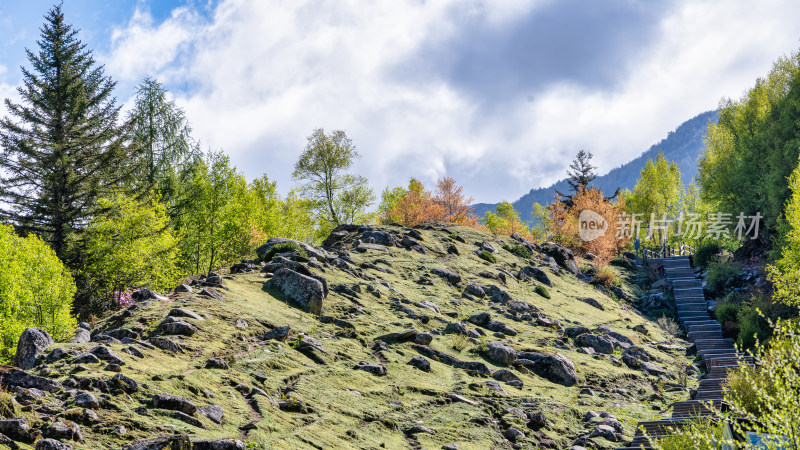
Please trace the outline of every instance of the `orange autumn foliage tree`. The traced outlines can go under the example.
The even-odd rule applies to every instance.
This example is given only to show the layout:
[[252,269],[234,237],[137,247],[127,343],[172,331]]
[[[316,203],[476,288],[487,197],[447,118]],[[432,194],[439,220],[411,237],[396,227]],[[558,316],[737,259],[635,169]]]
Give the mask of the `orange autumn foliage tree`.
[[450,177],[445,177],[437,181],[437,187],[435,193],[426,190],[421,182],[413,178],[410,181],[408,188],[385,189],[380,209],[381,223],[398,223],[405,226],[412,226],[431,221],[448,222],[460,225],[478,227],[478,220],[469,204],[474,199],[464,196],[462,187],[457,185],[454,179]]
[[474,200],[473,197],[465,197],[463,193],[463,187],[456,184],[455,180],[451,177],[445,177],[437,181],[437,187],[433,198],[435,203],[443,207],[443,215],[439,220],[465,226],[477,227],[478,222],[478,218],[474,213],[470,203]]
[[[617,222],[619,215],[625,211],[625,207],[623,198],[615,202],[605,198],[600,190],[592,188],[588,189],[580,189],[573,197],[573,206],[567,206],[557,195],[550,209],[552,223],[553,239],[580,255],[591,253],[605,261],[619,253],[627,246],[629,238],[617,238]],[[603,234],[591,240],[584,240],[580,238],[580,228],[587,225],[579,223],[580,213],[587,210],[592,211],[600,215],[605,220],[606,228]]]
[[402,225],[412,227],[424,222],[439,220],[445,215],[445,207],[436,203],[431,192],[426,190],[421,182],[413,178],[411,178],[408,189],[403,191],[403,195],[397,200],[385,214],[384,222],[389,223],[398,223]]

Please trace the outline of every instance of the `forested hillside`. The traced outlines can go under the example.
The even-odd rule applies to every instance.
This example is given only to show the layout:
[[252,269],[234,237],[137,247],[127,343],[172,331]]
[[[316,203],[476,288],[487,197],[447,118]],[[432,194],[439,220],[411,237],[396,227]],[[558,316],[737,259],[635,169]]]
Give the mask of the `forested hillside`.
[[[598,176],[591,186],[601,189],[603,192],[612,193],[618,188],[623,189],[633,189],[647,160],[655,159],[659,152],[663,152],[664,156],[669,160],[676,162],[681,172],[681,181],[685,184],[689,184],[698,172],[697,164],[703,154],[704,146],[704,136],[709,123],[716,123],[719,115],[718,111],[708,111],[686,121],[658,143],[653,145],[646,151],[633,160],[619,167],[613,169],[606,174]],[[528,193],[512,203],[523,221],[533,221],[532,210],[534,202],[544,205],[552,202],[556,191],[563,192],[569,192],[568,179],[563,179],[546,188],[533,189]],[[476,214],[483,216],[486,211],[494,211],[496,204],[477,203],[473,205]]]

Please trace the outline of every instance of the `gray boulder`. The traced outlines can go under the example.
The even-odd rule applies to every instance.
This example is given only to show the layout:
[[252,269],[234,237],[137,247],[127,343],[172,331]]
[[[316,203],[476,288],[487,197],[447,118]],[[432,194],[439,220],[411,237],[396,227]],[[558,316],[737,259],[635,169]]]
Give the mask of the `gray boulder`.
[[589,347],[595,350],[596,352],[606,354],[613,354],[615,347],[615,341],[606,336],[601,336],[593,334],[582,334],[575,339],[576,344],[583,347]]
[[556,243],[548,242],[541,245],[540,248],[541,252],[553,258],[558,265],[574,274],[580,273],[578,266],[572,251]]
[[192,444],[188,436],[189,435],[171,435],[136,441],[126,447],[126,450],[192,450]]
[[162,393],[160,394],[156,394],[152,396],[151,401],[153,407],[159,409],[163,409],[183,412],[188,415],[193,416],[197,410],[197,408],[190,400],[171,394]]
[[51,438],[45,438],[37,441],[35,446],[35,450],[72,450],[73,448],[71,445]]
[[36,360],[44,351],[47,348],[54,343],[52,338],[47,331],[40,328],[32,327],[24,330],[21,335],[18,341],[15,359],[15,363],[20,369],[27,370],[33,368],[36,364]]
[[192,441],[193,446],[192,447],[193,450],[243,450],[246,448],[245,443],[237,439],[212,439],[208,440],[200,440]]
[[504,342],[495,341],[491,341],[487,343],[488,350],[484,353],[487,359],[497,364],[507,365],[513,364],[516,359],[516,351]]
[[289,299],[300,305],[303,310],[314,314],[321,315],[323,310],[323,301],[325,298],[325,291],[322,283],[316,279],[296,272],[290,269],[282,268],[275,272],[272,278],[266,283],[267,287],[275,288],[279,290]]
[[204,416],[213,422],[221,425],[224,414],[224,410],[221,406],[217,405],[210,405],[206,406],[197,408],[197,412]]
[[601,310],[604,310],[604,307],[600,304],[598,300],[595,299],[590,297],[585,297],[587,298],[579,298],[579,300],[589,305]]
[[204,321],[204,318],[198,314],[192,311],[186,309],[178,308],[172,308],[167,316],[178,317],[182,317],[189,318],[200,321]]
[[432,273],[443,278],[452,284],[457,284],[461,282],[461,276],[453,271],[446,269],[439,268],[435,268],[431,270],[431,274]]
[[70,341],[72,343],[83,343],[90,342],[91,338],[90,331],[82,327],[78,327],[76,330],[75,335]]
[[486,326],[491,320],[491,313],[488,311],[478,313],[474,314],[468,318],[466,321],[478,326]]
[[622,356],[622,361],[629,367],[633,369],[638,369],[643,362],[647,362],[651,361],[651,357],[642,347],[636,346],[631,346],[623,351]]
[[378,364],[369,363],[365,361],[360,361],[357,365],[352,368],[358,370],[362,370],[372,374],[376,376],[381,376],[386,375],[387,371],[386,367],[382,365]]
[[574,364],[569,358],[557,353],[519,352],[515,364],[523,367],[552,382],[566,386],[572,386],[578,383],[578,378]]
[[519,272],[517,277],[521,280],[524,281],[531,278],[549,287],[553,286],[552,282],[548,276],[545,271],[537,267],[531,266],[527,266],[522,268]]

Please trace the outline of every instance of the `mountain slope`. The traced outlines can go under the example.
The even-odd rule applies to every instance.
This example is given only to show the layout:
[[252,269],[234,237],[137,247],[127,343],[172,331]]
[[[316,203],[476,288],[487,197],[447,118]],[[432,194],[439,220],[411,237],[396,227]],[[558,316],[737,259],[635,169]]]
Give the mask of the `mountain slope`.
[[[689,362],[681,346],[663,345],[669,337],[625,302],[590,282],[592,277],[573,272],[577,266],[564,249],[521,244],[534,252],[529,260],[501,248],[520,243],[470,228],[430,225],[417,229],[393,227],[339,227],[322,250],[306,246],[307,258],[296,252],[277,255],[267,265],[244,262],[235,266],[236,275],[195,280],[193,290],[140,302],[93,326],[92,342],[52,344],[43,354],[38,365],[26,372],[7,367],[0,371],[5,392],[0,392],[0,415],[25,418],[32,431],[0,421],[0,429],[25,448],[40,434],[72,443],[78,448],[149,448],[138,440],[160,438],[182,442],[180,449],[266,448],[436,448],[457,443],[458,448],[567,448],[575,439],[592,448],[611,448],[633,435],[635,421],[655,415],[673,401],[689,396],[671,377],[675,361]],[[633,369],[624,347],[639,344],[652,359],[645,369]],[[617,295],[635,299],[634,273],[612,266],[622,278]],[[323,298],[323,316],[304,311],[302,301]],[[489,263],[476,254],[479,249],[494,251],[495,263]]]
[[[677,163],[681,171],[682,182],[687,185],[698,173],[697,163],[701,156],[704,146],[703,138],[709,121],[716,123],[718,116],[718,111],[707,111],[683,123],[674,131],[670,132],[666,138],[651,147],[641,155],[628,163],[613,169],[604,175],[598,176],[593,185],[609,195],[618,188],[625,189],[633,189],[647,160],[656,158],[659,151],[663,151],[666,158]],[[512,204],[523,220],[532,221],[532,207],[534,203],[546,204],[552,202],[556,190],[566,194],[571,190],[565,178],[546,188],[533,189]],[[473,205],[475,213],[482,217],[486,211],[494,211],[496,204],[481,203]]]

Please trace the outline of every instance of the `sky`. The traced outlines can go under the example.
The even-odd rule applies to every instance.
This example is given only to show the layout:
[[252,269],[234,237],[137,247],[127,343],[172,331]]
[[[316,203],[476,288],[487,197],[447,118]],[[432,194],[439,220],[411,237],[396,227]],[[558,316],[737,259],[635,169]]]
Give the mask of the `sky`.
[[[136,85],[147,75],[161,81],[187,116],[203,149],[224,150],[249,180],[267,174],[284,194],[295,185],[291,171],[313,129],[345,130],[361,155],[352,171],[368,178],[375,191],[406,184],[411,176],[432,188],[437,178],[450,175],[478,202],[514,201],[532,188],[547,186],[564,177],[569,163],[580,148],[593,152],[600,174],[627,162],[663,138],[685,120],[716,107],[723,98],[737,98],[769,71],[775,59],[793,54],[800,46],[800,3],[792,0],[733,1],[539,0],[329,0],[63,0],[64,15],[117,84],[116,99],[129,108]],[[29,68],[24,49],[36,50],[40,26],[52,2],[36,0],[0,0],[0,98],[16,99],[21,64]]]

